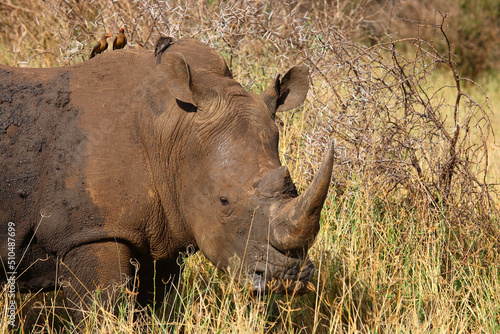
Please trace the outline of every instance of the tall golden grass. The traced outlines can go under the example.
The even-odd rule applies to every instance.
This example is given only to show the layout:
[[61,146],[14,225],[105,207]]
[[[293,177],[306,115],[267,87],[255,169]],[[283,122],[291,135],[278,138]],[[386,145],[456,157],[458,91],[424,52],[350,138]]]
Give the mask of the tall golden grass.
[[[308,185],[327,144],[333,138],[336,142],[337,153],[332,190],[323,209],[322,227],[310,255],[317,268],[313,292],[304,296],[251,296],[232,275],[219,272],[200,253],[183,259],[183,273],[167,300],[146,313],[135,304],[133,295],[124,293],[116,312],[106,309],[98,298],[81,324],[73,324],[55,294],[18,296],[19,305],[32,303],[19,313],[22,323],[25,316],[38,319],[34,332],[93,332],[274,333],[351,333],[360,332],[429,333],[500,332],[500,266],[498,220],[495,182],[499,180],[498,150],[492,132],[500,122],[494,111],[500,100],[498,93],[499,80],[490,75],[478,80],[484,85],[461,78],[450,50],[439,50],[427,39],[388,36],[367,46],[355,41],[366,29],[372,16],[367,1],[340,1],[313,3],[242,1],[211,2],[146,0],[135,1],[20,0],[0,2],[0,62],[14,66],[48,67],[69,65],[85,61],[99,35],[125,27],[131,48],[151,49],[159,35],[196,38],[221,51],[238,81],[249,90],[262,91],[277,74],[296,64],[307,64],[311,69],[312,88],[303,107],[279,115],[277,122],[280,129],[280,154],[300,189]],[[432,34],[446,43],[447,34],[440,29],[442,22],[439,16]],[[0,314],[6,315],[7,296],[3,292]],[[3,320],[0,326],[2,333],[10,330]]]

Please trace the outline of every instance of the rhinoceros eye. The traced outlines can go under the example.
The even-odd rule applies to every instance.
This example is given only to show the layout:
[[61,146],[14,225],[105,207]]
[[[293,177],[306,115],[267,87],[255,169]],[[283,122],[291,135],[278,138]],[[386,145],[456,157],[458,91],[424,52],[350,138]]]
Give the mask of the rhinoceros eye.
[[229,200],[225,197],[220,197],[220,202],[222,206],[229,206],[230,204]]

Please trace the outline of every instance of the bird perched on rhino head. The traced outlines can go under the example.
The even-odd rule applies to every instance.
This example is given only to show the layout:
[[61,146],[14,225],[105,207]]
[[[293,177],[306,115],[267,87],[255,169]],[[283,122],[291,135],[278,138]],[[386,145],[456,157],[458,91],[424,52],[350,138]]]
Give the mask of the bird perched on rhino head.
[[99,54],[106,50],[108,46],[107,39],[107,38],[111,37],[111,34],[110,33],[106,33],[102,35],[100,40],[94,47],[89,58],[90,59],[94,57],[95,57],[95,55]]
[[174,39],[171,37],[160,37],[157,41],[155,45],[155,49],[154,54],[156,58],[156,64],[160,64],[161,60],[162,53],[171,45],[174,44]]
[[113,50],[118,49],[122,49],[126,46],[127,42],[127,39],[124,33],[124,28],[121,28],[119,33],[118,33],[113,42]]

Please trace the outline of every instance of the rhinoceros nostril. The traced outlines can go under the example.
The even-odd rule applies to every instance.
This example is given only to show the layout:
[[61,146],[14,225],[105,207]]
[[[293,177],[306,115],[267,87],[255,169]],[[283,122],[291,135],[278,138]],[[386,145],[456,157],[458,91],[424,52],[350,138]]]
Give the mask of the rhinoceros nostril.
[[258,275],[259,276],[264,277],[265,273],[262,271],[256,271],[255,270],[254,275]]

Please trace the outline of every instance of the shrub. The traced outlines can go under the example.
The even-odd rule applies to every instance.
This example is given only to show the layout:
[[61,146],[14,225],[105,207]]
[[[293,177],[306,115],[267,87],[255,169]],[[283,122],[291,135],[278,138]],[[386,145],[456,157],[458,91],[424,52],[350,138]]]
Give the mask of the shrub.
[[475,0],[471,1],[465,0],[444,0],[400,1],[377,1],[376,4],[379,22],[374,25],[377,36],[382,37],[385,33],[396,34],[401,37],[419,37],[434,44],[441,52],[448,48],[447,43],[439,32],[443,17],[446,17],[444,28],[450,42],[451,50],[455,55],[454,59],[464,76],[470,76],[474,78],[486,71],[499,69],[498,59],[500,55],[500,3],[495,0]]

